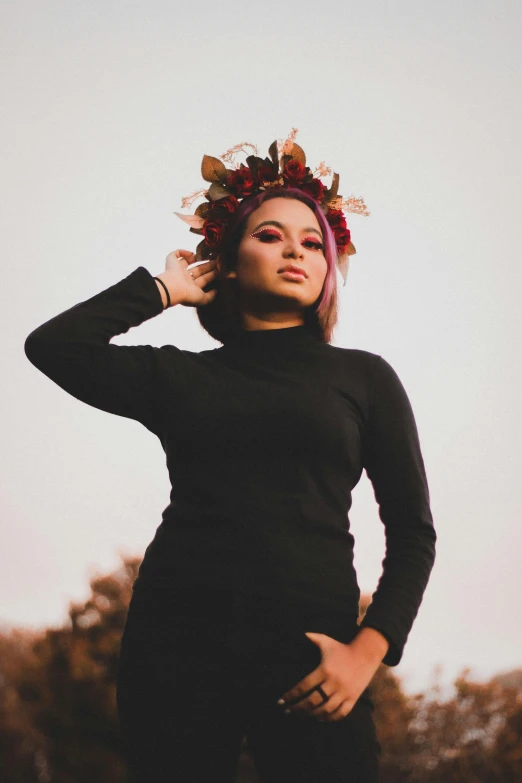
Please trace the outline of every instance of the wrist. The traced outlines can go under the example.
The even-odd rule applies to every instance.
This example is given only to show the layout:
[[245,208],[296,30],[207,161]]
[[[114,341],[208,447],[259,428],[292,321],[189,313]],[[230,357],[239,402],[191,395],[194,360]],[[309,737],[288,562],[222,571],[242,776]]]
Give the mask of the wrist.
[[382,661],[389,649],[389,643],[382,633],[371,627],[365,626],[359,630],[358,634],[350,643],[351,648],[362,656],[368,663],[377,667]]
[[179,303],[175,296],[171,286],[170,276],[165,272],[164,272],[154,276],[155,282],[160,293],[164,309],[171,307]]

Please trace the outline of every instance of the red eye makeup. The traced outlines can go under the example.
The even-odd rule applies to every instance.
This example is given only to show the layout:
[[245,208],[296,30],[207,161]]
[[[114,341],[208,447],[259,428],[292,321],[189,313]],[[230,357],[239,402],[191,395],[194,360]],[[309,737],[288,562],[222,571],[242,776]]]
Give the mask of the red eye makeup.
[[[251,234],[250,237],[256,238],[265,243],[271,243],[273,239],[280,240],[284,239],[282,235],[276,228],[265,228]],[[303,243],[306,243],[308,247],[317,250],[324,250],[323,244],[314,236],[303,238]]]
[[323,244],[318,240],[314,237],[307,237],[302,241],[311,245],[314,249],[323,250],[324,248]]
[[251,234],[251,238],[252,237],[260,239],[264,241],[266,237],[273,237],[281,240],[283,238],[281,233],[274,228],[268,228],[266,229],[262,229],[258,231]]

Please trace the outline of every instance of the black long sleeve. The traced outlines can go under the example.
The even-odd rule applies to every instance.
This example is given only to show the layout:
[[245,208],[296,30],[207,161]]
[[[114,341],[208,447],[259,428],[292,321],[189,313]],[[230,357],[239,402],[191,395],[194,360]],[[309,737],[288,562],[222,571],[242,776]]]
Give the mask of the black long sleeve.
[[31,333],[25,341],[25,354],[35,366],[70,394],[94,407],[122,416],[138,420],[156,434],[160,428],[157,394],[157,366],[155,358],[156,349],[150,346],[110,346],[111,339],[161,312],[164,306],[151,274],[141,266],[122,281],[46,322]]
[[414,415],[404,388],[395,371],[381,356],[376,364],[370,395],[369,418],[364,437],[365,449],[365,469],[372,483],[380,517],[385,527],[386,549],[382,575],[362,623],[381,631],[391,644],[384,662],[393,665],[399,662],[408,632],[417,613],[434,562],[436,538],[430,509],[428,485]]
[[31,362],[67,392],[98,409],[137,420],[158,437],[165,451],[171,484],[170,503],[143,560],[136,586],[204,595],[222,590],[269,599],[275,606],[299,607],[300,611],[333,611],[352,619],[357,616],[360,593],[353,564],[353,542],[348,519],[353,490],[365,468],[372,483],[387,538],[382,576],[363,623],[382,632],[391,644],[384,663],[397,665],[421,601],[434,560],[435,538],[426,477],[414,417],[406,392],[394,370],[383,358],[369,352],[326,345],[306,326],[241,332],[218,348],[197,353],[171,346],[111,346],[110,339],[162,312],[161,297],[151,273],[141,266],[113,286],[44,323],[29,335],[24,347]]

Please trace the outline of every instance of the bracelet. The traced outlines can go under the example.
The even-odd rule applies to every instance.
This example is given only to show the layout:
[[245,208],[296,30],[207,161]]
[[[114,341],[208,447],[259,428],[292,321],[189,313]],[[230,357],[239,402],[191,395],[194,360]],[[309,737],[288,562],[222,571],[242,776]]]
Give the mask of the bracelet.
[[165,291],[166,295],[167,303],[166,307],[164,309],[171,307],[171,302],[169,292],[165,284],[160,278],[156,277],[153,278],[158,281],[163,287]]

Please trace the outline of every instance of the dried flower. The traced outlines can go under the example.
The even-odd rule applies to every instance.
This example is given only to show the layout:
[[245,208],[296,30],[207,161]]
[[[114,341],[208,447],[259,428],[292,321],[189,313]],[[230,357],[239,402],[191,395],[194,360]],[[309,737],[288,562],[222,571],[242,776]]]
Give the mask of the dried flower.
[[182,198],[181,205],[182,208],[187,208],[187,209],[191,207],[194,201],[201,197],[206,195],[208,191],[205,189],[201,189],[194,192],[189,195]]
[[237,154],[241,153],[246,154],[246,148],[250,147],[254,155],[258,155],[257,147],[253,144],[248,142],[244,142],[234,146],[229,149],[223,154],[219,157],[223,162],[232,165],[239,165],[235,163],[235,158]]
[[331,208],[365,216],[369,216],[370,214],[362,198],[351,197],[343,199],[342,197],[338,197],[329,203]]
[[278,147],[280,158],[285,155],[290,154],[298,132],[298,128],[292,128],[290,133],[286,140],[278,143]]
[[330,167],[326,166],[325,162],[323,161],[318,164],[318,165],[314,171],[313,174],[318,177],[327,176],[331,175],[332,171]]

